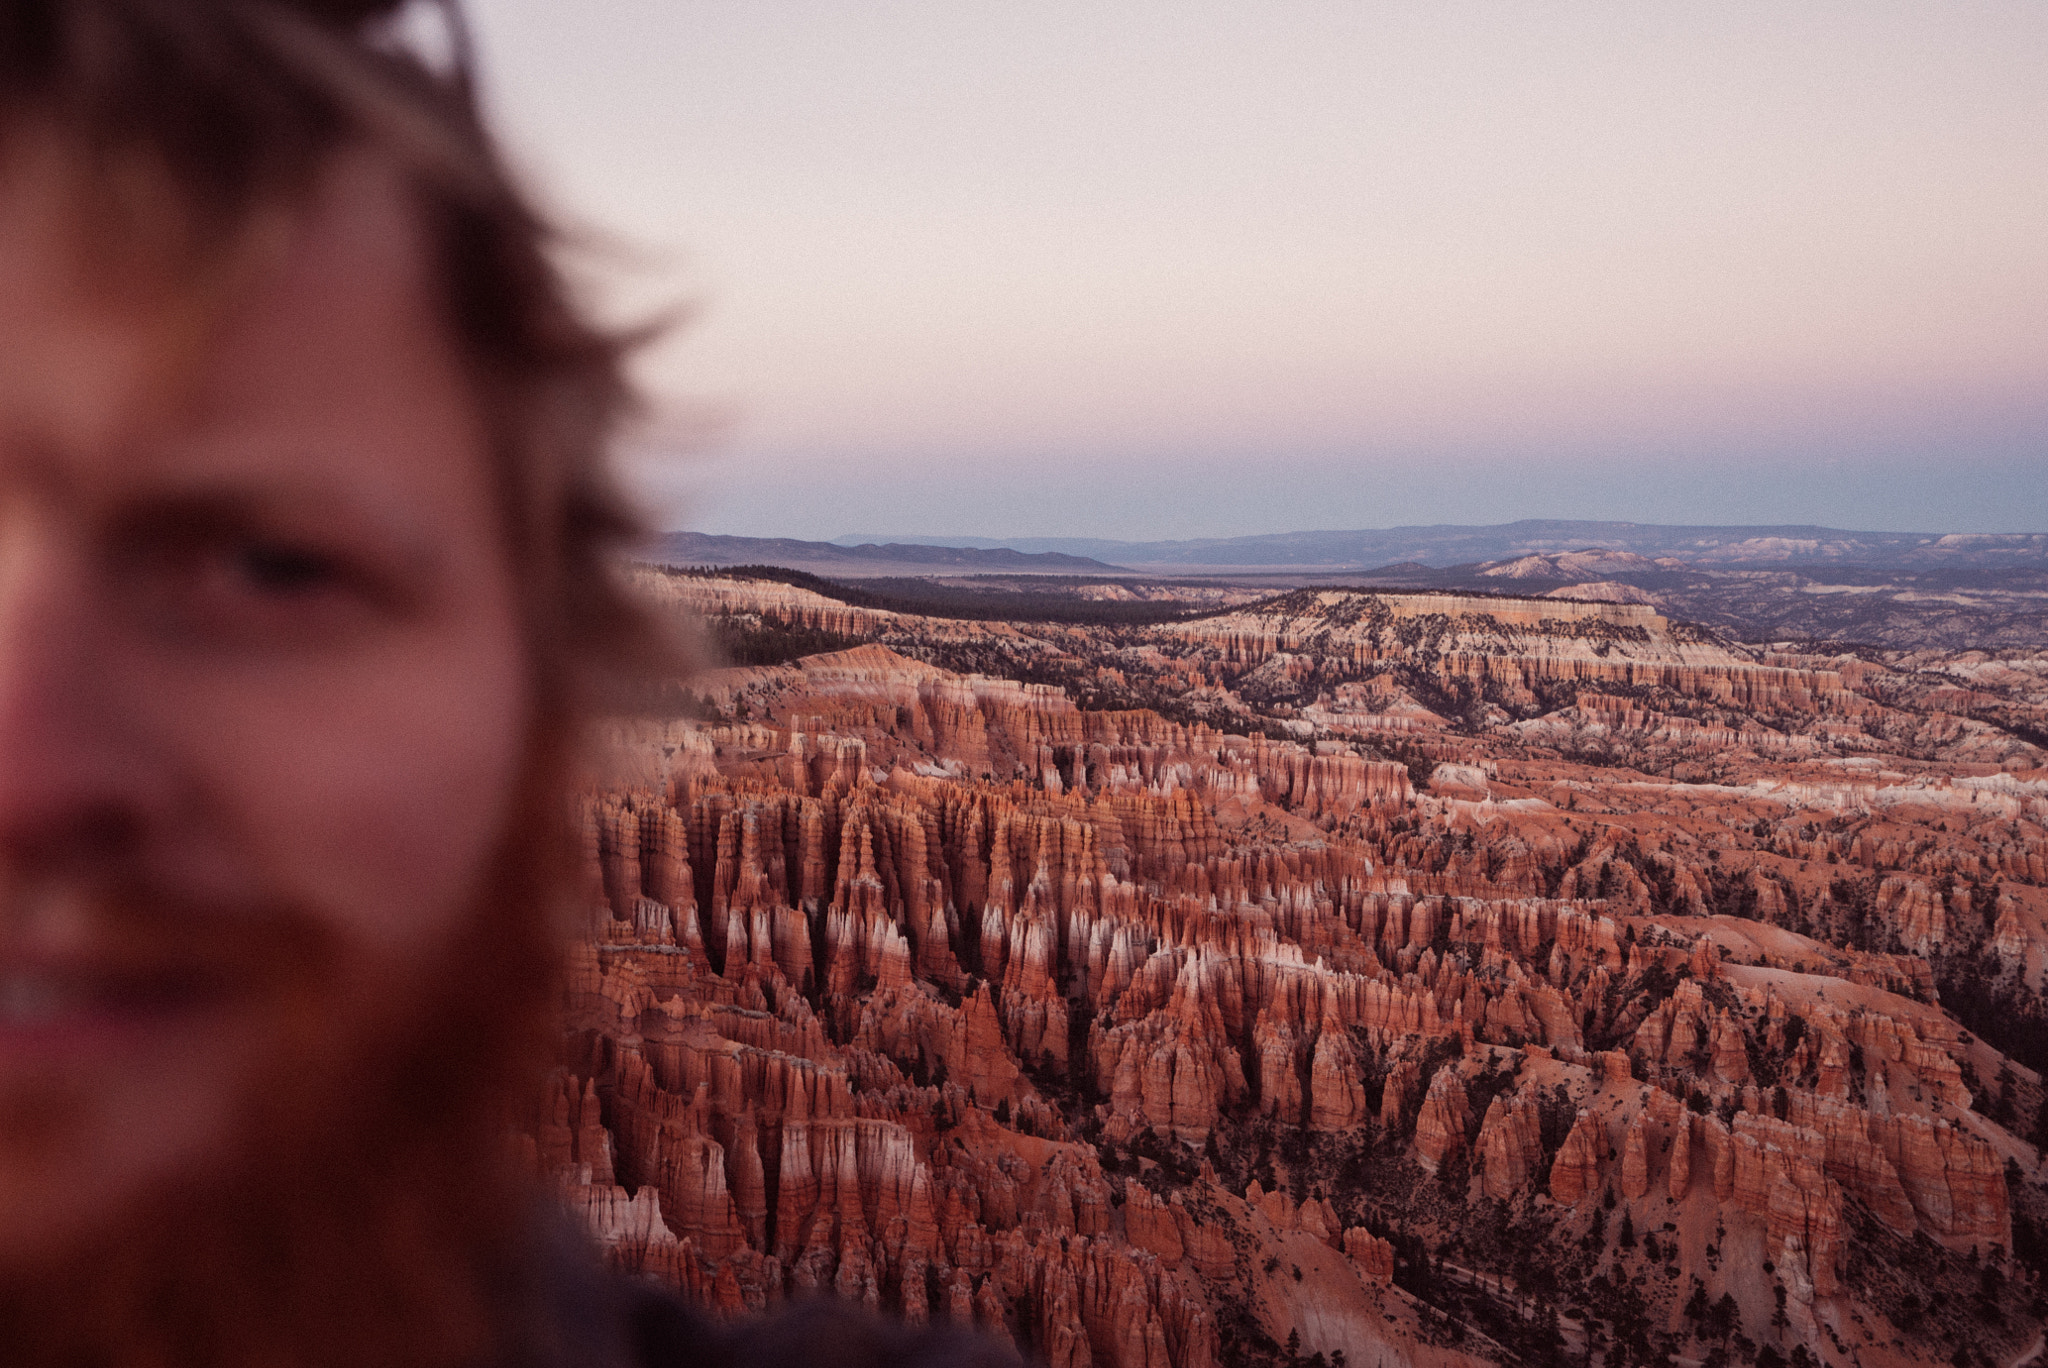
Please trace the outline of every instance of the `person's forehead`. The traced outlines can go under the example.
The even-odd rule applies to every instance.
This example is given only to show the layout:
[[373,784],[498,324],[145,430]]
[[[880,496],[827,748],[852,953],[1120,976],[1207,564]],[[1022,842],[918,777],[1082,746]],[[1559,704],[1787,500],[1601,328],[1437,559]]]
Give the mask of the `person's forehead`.
[[293,213],[273,215],[223,252],[220,264],[179,279],[136,278],[110,290],[91,275],[95,254],[78,249],[61,184],[15,178],[0,191],[0,461],[57,461],[72,480],[230,479],[239,474],[297,472],[316,484],[407,470],[414,480],[435,473],[419,466],[426,453],[410,432],[465,385],[438,310],[418,221],[395,171],[367,154],[339,157]]
[[0,330],[0,460],[117,445],[137,409],[159,401],[169,376],[169,359],[193,352],[181,338],[197,329],[199,297],[152,272],[117,283],[97,267],[84,235],[93,228],[83,202],[78,167],[45,140],[21,140],[0,146]]
[[202,412],[232,405],[268,408],[288,399],[347,404],[379,401],[379,395],[351,396],[337,380],[373,379],[390,389],[405,367],[427,364],[434,380],[453,368],[453,356],[430,274],[419,217],[393,167],[366,153],[340,157],[321,178],[312,195],[281,231],[255,235],[245,286],[230,300],[193,397]]

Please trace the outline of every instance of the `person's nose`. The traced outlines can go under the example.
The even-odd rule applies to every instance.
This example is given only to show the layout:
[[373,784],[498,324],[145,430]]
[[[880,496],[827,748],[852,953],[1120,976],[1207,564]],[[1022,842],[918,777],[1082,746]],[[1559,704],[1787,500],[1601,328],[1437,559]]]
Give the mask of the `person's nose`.
[[24,862],[72,859],[131,837],[138,820],[135,755],[124,737],[119,695],[126,685],[110,639],[109,620],[96,585],[89,552],[60,519],[17,503],[0,505],[0,860],[19,873]]

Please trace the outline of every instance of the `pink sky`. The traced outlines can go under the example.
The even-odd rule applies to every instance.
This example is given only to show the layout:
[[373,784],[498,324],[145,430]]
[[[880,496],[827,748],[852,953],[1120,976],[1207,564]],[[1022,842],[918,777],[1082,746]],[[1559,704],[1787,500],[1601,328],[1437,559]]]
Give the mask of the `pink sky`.
[[478,0],[490,85],[520,155],[565,211],[647,251],[615,298],[627,309],[685,294],[702,302],[698,322],[647,360],[648,382],[673,408],[702,395],[730,418],[709,454],[649,478],[679,521],[713,530],[822,537],[852,531],[1153,537],[1542,516],[1928,527],[2048,526],[2048,10],[2036,4],[1515,5],[1318,3],[1012,4]]

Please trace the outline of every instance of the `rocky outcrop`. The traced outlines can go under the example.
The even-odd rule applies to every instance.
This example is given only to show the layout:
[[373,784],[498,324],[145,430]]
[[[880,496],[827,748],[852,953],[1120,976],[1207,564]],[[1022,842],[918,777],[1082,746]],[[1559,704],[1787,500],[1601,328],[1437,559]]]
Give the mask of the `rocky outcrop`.
[[1320,1031],[1311,1056],[1310,1079],[1311,1100],[1308,1121],[1312,1129],[1335,1131],[1356,1129],[1371,1118],[1363,1080],[1368,1062],[1348,1031]]
[[1650,1163],[1647,1124],[1648,1112],[1640,1112],[1628,1127],[1625,1135],[1620,1173],[1620,1187],[1623,1195],[1631,1200],[1642,1198],[1648,1193],[1650,1184]]
[[1681,1114],[1676,1123],[1667,1180],[1667,1191],[1671,1201],[1680,1202],[1686,1198],[1691,1185],[1693,1154],[1692,1138],[1694,1124],[1690,1116]]
[[1445,1067],[1438,1070],[1432,1078],[1416,1122],[1415,1143],[1418,1163],[1428,1172],[1436,1173],[1447,1158],[1465,1148],[1469,1109],[1466,1091],[1456,1069]]
[[1391,1242],[1374,1236],[1365,1228],[1353,1227],[1344,1231],[1342,1239],[1344,1252],[1357,1266],[1362,1276],[1377,1282],[1391,1282],[1394,1275],[1394,1254]]
[[1147,1188],[1138,1183],[1126,1183],[1123,1210],[1126,1237],[1132,1246],[1154,1254],[1167,1269],[1177,1267],[1182,1260],[1184,1248],[1174,1210],[1153,1196]]
[[1764,714],[1827,709],[1854,714],[1871,706],[1836,671],[1759,665],[1715,642],[1682,639],[1654,609],[1640,604],[1485,599],[1448,594],[1382,594],[1303,590],[1263,605],[1173,628],[1174,634],[1207,648],[1232,666],[1258,665],[1284,653],[1309,652],[1359,665],[1413,658],[1418,627],[1428,632],[1440,681],[1488,685],[1500,695],[1536,699],[1536,689],[1564,681],[1603,689],[1661,687]]
[[1497,1095],[1490,1103],[1479,1133],[1478,1154],[1486,1196],[1506,1201],[1530,1189],[1542,1166],[1543,1154],[1539,1108],[1534,1096],[1518,1093],[1511,1099]]
[[1607,1148],[1606,1131],[1593,1112],[1582,1108],[1552,1163],[1548,1184],[1551,1198],[1564,1205],[1575,1205],[1599,1189],[1601,1182],[1601,1163]]
[[1731,1140],[1733,1159],[1732,1201],[1740,1208],[1765,1219],[1767,1237],[1775,1262],[1789,1274],[1785,1280],[1793,1295],[1803,1302],[1835,1292],[1842,1237],[1842,1194],[1839,1186],[1824,1173],[1825,1142],[1819,1134],[1772,1119],[1745,1113],[1737,1117]]

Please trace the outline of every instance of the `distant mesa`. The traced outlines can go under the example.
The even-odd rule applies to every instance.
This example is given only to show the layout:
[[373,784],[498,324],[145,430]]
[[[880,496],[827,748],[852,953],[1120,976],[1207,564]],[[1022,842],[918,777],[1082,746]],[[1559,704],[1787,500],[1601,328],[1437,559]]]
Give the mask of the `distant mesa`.
[[[1969,533],[1857,531],[1807,525],[1755,526],[1662,525],[1612,521],[1532,519],[1497,525],[1437,525],[1355,530],[1305,531],[1239,537],[1140,542],[1077,538],[891,537],[893,544],[944,543],[949,546],[1074,555],[1130,567],[1333,569],[1360,572],[1372,569],[1440,568],[1524,559],[1626,554],[1646,560],[1673,559],[1700,566],[1736,565],[1991,566],[2048,564],[2048,533]],[[1583,579],[1612,578],[1611,572],[1574,576]]]
[[830,542],[717,535],[694,532],[670,532],[653,539],[642,554],[645,561],[682,566],[725,566],[755,564],[778,564],[845,575],[928,574],[938,571],[1020,571],[1044,573],[1087,573],[1114,571],[1121,568],[1092,558],[1054,551],[1032,552],[999,547],[989,548],[897,543],[845,546]]
[[1634,585],[1612,580],[1574,582],[1549,590],[1543,596],[1547,598],[1569,599],[1584,602],[1628,603],[1661,606],[1661,600],[1649,592]]
[[1560,580],[1575,583],[1583,583],[1618,573],[1656,571],[1659,567],[1658,561],[1634,552],[1589,548],[1584,550],[1554,555],[1530,555],[1484,568],[1479,573],[1487,577],[1526,580]]

